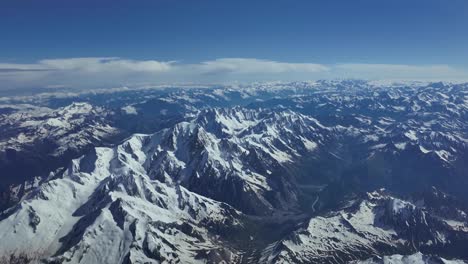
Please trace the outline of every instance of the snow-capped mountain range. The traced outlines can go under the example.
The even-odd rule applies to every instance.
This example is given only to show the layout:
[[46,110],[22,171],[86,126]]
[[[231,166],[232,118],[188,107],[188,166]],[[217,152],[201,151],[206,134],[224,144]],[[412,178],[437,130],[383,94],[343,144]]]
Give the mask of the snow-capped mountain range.
[[0,117],[1,128],[3,132],[0,144],[0,150],[10,149],[17,151],[23,151],[34,147],[38,144],[40,144],[39,140],[47,140],[58,145],[52,150],[51,154],[56,156],[60,155],[64,152],[81,148],[84,146],[99,142],[116,132],[106,119],[111,113],[100,107],[95,107],[88,103],[74,103],[65,107],[57,109],[53,109],[42,107],[37,107],[30,105],[16,105],[2,106],[2,110],[7,113]]
[[73,103],[67,106],[56,109],[30,105],[6,105],[0,106],[0,128],[2,132],[0,136],[0,168],[3,177],[0,183],[0,192],[5,190],[11,184],[15,185],[10,193],[4,193],[3,198],[0,202],[0,208],[12,200],[17,200],[17,196],[23,194],[28,187],[34,184],[38,177],[47,175],[51,171],[66,164],[71,158],[81,155],[95,146],[105,144],[112,141],[112,138],[118,138],[121,132],[118,128],[113,127],[108,119],[113,114],[109,110],[86,103]]
[[[108,106],[78,103],[54,109],[49,106],[3,106],[1,124],[10,135],[3,137],[2,151],[28,152],[47,141],[52,145],[46,154],[65,160],[43,173],[34,174],[6,191],[11,198],[0,216],[0,256],[9,257],[25,253],[32,262],[61,263],[238,263],[343,263],[350,261],[377,263],[388,261],[459,261],[468,260],[464,247],[468,244],[468,220],[466,207],[468,180],[465,161],[467,157],[467,85],[423,84],[384,86],[362,81],[342,81],[284,84],[272,83],[246,87],[185,90],[162,94],[140,101],[125,99],[125,105]],[[136,126],[133,131],[124,123],[156,122],[153,133],[144,133],[149,127]],[[75,154],[63,156],[70,151]]]

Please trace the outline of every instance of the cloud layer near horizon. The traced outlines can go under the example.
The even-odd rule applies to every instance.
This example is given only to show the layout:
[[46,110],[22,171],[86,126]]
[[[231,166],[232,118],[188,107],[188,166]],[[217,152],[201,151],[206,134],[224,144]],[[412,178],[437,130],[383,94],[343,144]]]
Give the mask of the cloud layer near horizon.
[[195,63],[184,63],[175,61],[133,60],[114,57],[89,57],[82,58],[46,59],[31,63],[0,63],[0,90],[24,88],[44,87],[53,88],[65,87],[82,88],[94,88],[125,85],[129,86],[176,83],[220,83],[266,81],[276,80],[281,81],[347,78],[399,80],[429,80],[462,81],[468,80],[468,71],[447,65],[414,65],[392,64],[364,64],[348,63],[327,65],[314,63],[295,63],[249,58],[223,58]]

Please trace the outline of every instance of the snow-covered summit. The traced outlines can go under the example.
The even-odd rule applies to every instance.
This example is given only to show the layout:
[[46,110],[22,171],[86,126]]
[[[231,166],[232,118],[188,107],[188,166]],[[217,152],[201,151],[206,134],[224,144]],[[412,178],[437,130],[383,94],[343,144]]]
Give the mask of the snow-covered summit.
[[[278,186],[279,181],[291,181],[285,169],[287,165],[312,152],[327,140],[325,137],[327,129],[316,120],[290,111],[275,113],[265,110],[250,110],[242,108],[220,109],[202,110],[192,121],[180,123],[149,136],[135,135],[119,147],[132,152],[135,158],[151,176],[164,182],[179,183],[196,192],[211,198],[229,203],[240,209],[244,209],[249,212],[264,212],[276,208],[287,208],[295,204],[295,188],[289,188],[282,193],[273,186]],[[275,198],[266,198],[270,192],[278,192]]]

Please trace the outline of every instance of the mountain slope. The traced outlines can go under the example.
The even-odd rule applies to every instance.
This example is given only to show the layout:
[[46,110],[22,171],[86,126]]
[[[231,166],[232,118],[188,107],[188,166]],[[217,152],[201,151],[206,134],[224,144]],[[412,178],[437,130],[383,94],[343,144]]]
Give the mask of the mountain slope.
[[197,195],[180,186],[170,186],[154,180],[145,174],[141,165],[131,159],[131,153],[121,152],[119,148],[97,148],[94,152],[73,161],[63,173],[43,184],[33,192],[29,193],[17,207],[10,209],[0,222],[0,230],[3,241],[10,241],[1,245],[2,254],[13,252],[26,252],[54,260],[72,263],[108,263],[143,262],[151,259],[162,260],[166,259],[177,260],[187,263],[200,259],[221,259],[234,257],[227,247],[221,247],[217,237],[222,230],[228,230],[240,225],[238,212],[228,206]]
[[[265,213],[273,209],[287,209],[294,205],[296,201],[293,177],[286,170],[286,165],[295,162],[300,156],[315,150],[325,140],[322,132],[328,130],[313,119],[290,112],[273,113],[268,111],[256,111],[237,108],[231,109],[213,109],[202,111],[193,121],[179,123],[172,128],[163,130],[143,140],[144,157],[141,161],[149,175],[164,182],[177,182],[195,192],[217,200],[226,202],[245,212],[254,213]],[[140,146],[134,146],[131,139],[124,147],[138,150]]]
[[63,108],[53,109],[28,105],[0,106],[0,151],[0,180],[0,191],[7,189],[10,184],[21,184],[25,181],[33,181],[36,176],[46,176],[50,171],[63,166],[72,158],[80,155],[97,145],[104,145],[120,134],[119,130],[111,125],[109,119],[111,112],[103,108],[86,103],[74,103]]
[[267,263],[339,263],[359,259],[365,259],[375,255],[408,254],[417,251],[431,254],[446,255],[467,260],[468,256],[463,249],[468,241],[468,223],[465,212],[461,213],[465,216],[460,222],[446,215],[440,216],[423,207],[417,206],[410,202],[399,199],[387,194],[384,190],[368,193],[365,197],[353,200],[342,209],[328,212],[324,215],[314,217],[283,239],[272,244],[263,251],[260,261]]

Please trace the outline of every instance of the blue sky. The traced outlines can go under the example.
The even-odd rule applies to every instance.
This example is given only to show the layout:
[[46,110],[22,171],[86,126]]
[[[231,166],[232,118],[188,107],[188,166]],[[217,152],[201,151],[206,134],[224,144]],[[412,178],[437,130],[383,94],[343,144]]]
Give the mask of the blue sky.
[[468,0],[339,0],[316,1],[309,0],[229,1],[188,0],[90,1],[30,1],[1,1],[0,6],[0,80],[3,84],[0,89],[42,86],[73,86],[92,87],[158,83],[217,82],[338,78],[468,80]]

